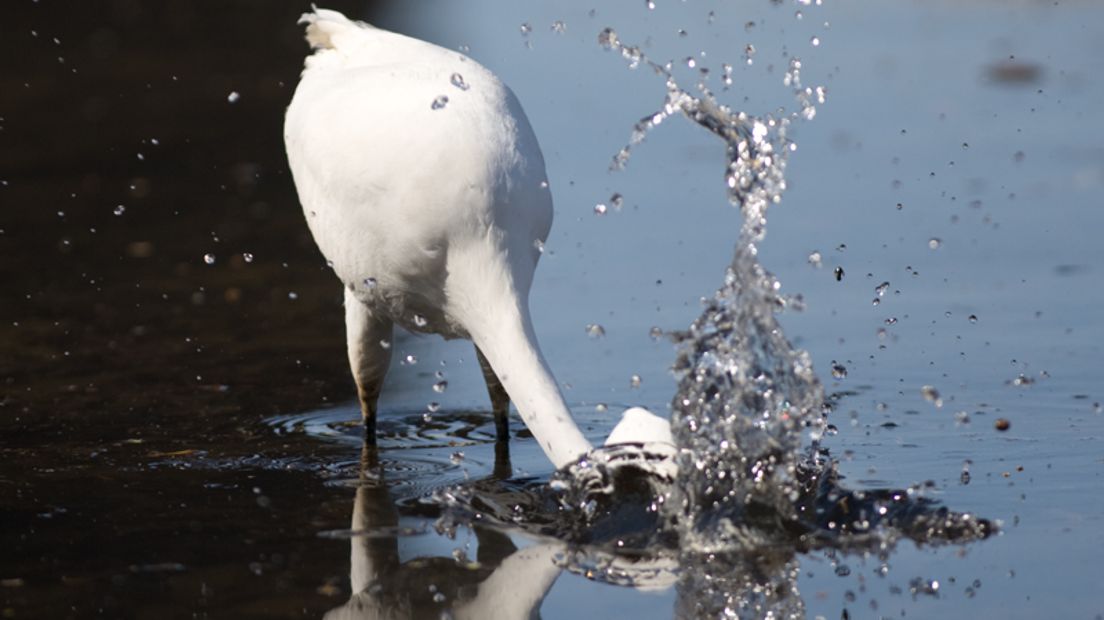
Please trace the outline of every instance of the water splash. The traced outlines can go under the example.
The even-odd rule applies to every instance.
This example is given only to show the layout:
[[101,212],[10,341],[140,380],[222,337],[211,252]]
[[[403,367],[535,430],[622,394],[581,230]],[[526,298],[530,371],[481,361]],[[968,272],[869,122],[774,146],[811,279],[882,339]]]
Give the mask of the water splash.
[[[727,156],[724,178],[730,203],[742,210],[743,218],[733,259],[720,289],[707,302],[703,313],[686,332],[678,335],[679,349],[674,369],[680,385],[672,404],[674,435],[680,450],[677,458],[679,473],[664,511],[689,547],[708,553],[770,543],[762,535],[777,528],[748,528],[748,517],[765,512],[784,520],[796,519],[794,503],[798,496],[797,467],[815,465],[815,459],[802,457],[801,433],[810,428],[815,441],[823,431],[823,392],[807,352],[792,349],[774,315],[790,303],[779,294],[780,282],[757,262],[758,245],[766,235],[766,209],[779,202],[786,188],[785,173],[787,155],[793,147],[785,134],[793,118],[805,118],[809,115],[755,117],[720,104],[702,82],[697,97],[683,89],[667,69],[649,60],[637,48],[623,44],[611,28],[599,34],[600,45],[621,53],[632,65],[644,63],[666,78],[667,93],[662,108],[635,124],[629,143],[614,158],[613,169],[623,168],[633,147],[644,141],[647,133],[673,114],[680,114],[725,141]],[[802,95],[799,60],[793,58],[785,82]],[[798,96],[804,110],[808,99]]]
[[[722,283],[688,330],[673,335],[678,347],[674,370],[679,386],[672,403],[672,430],[677,448],[662,455],[645,446],[610,446],[599,448],[554,475],[549,484],[510,490],[508,503],[497,498],[501,490],[451,489],[433,501],[445,510],[439,525],[447,528],[476,520],[554,537],[577,546],[561,560],[563,567],[593,579],[644,587],[677,580],[679,617],[804,617],[804,603],[797,589],[798,553],[823,548],[887,554],[901,537],[930,545],[985,539],[996,527],[968,513],[954,513],[921,495],[922,489],[850,491],[840,486],[835,464],[818,444],[828,431],[827,412],[831,409],[807,352],[791,347],[776,317],[785,308],[800,308],[799,300],[781,295],[781,283],[757,261],[759,245],[766,237],[767,209],[782,200],[788,156],[796,147],[786,134],[794,122],[813,120],[826,90],[801,85],[802,60],[791,57],[782,82],[794,95],[794,111],[756,116],[721,105],[701,77],[694,93],[682,88],[668,65],[655,64],[638,47],[626,44],[608,27],[597,36],[600,45],[619,54],[631,68],[649,67],[666,82],[663,105],[634,125],[629,141],[613,158],[610,170],[622,170],[649,132],[672,116],[683,116],[725,142],[727,157],[723,172],[729,202],[743,213],[734,253]],[[842,380],[847,370],[836,363],[833,376]],[[814,251],[808,261],[820,267],[822,255]],[[722,83],[732,84],[728,69]]]

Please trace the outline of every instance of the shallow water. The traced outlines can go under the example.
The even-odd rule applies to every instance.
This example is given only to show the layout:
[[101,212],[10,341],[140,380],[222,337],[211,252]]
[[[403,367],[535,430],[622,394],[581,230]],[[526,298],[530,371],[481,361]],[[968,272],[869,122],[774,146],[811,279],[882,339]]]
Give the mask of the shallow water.
[[[755,112],[793,101],[781,86],[780,49],[801,50],[807,83],[829,86],[817,118],[796,128],[784,202],[773,210],[758,260],[809,307],[780,317],[788,337],[807,352],[835,405],[829,419],[840,431],[824,440],[851,490],[922,487],[924,497],[1001,522],[1000,535],[964,546],[917,546],[904,540],[887,554],[791,549],[717,562],[725,571],[679,572],[661,556],[630,575],[649,592],[611,584],[601,556],[571,554],[546,490],[551,468],[514,419],[509,466],[496,456],[490,414],[470,346],[418,337],[395,344],[419,362],[394,368],[385,394],[379,454],[363,453],[342,348],[339,289],[306,234],[285,169],[278,125],[304,52],[293,10],[241,4],[216,17],[181,6],[21,4],[0,41],[7,62],[0,127],[1,230],[0,377],[0,612],[13,617],[313,616],[367,613],[373,600],[433,617],[462,600],[477,614],[481,583],[508,574],[506,592],[549,590],[538,606],[543,618],[692,614],[702,586],[676,576],[716,574],[724,587],[740,593],[742,575],[764,575],[790,592],[789,608],[814,616],[1093,617],[1103,612],[1094,565],[1101,547],[1101,344],[1097,195],[1104,180],[1099,123],[1101,12],[1095,5],[770,5],[743,7],[658,2],[621,8],[517,3],[484,11],[440,5],[432,16],[381,8],[377,22],[469,52],[502,75],[524,102],[547,157],[558,213],[533,292],[534,318],[547,355],[588,438],[598,443],[630,403],[664,411],[675,392],[672,345],[649,330],[684,330],[722,280],[740,218],[725,202],[722,146],[706,133],[676,117],[650,133],[623,172],[605,172],[636,121],[663,101],[664,83],[599,47],[597,33],[608,26],[655,58],[680,60],[704,50],[718,91],[720,62],[732,63],[735,87],[721,100]],[[473,490],[489,508],[529,507],[519,525],[436,531],[441,508],[422,499],[458,485]],[[386,588],[371,589],[368,565],[385,568]],[[623,208],[594,214],[617,191]],[[923,397],[926,384],[940,391],[941,408]],[[440,370],[450,382],[444,394],[431,390]],[[750,67],[742,56],[749,41],[757,47]],[[806,262],[815,249],[823,256],[820,270]]]

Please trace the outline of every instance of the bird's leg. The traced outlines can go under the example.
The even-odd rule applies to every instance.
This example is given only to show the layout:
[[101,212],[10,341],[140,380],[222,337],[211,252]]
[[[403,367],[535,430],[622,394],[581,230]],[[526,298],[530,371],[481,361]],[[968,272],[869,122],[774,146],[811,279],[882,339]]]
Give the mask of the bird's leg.
[[495,422],[497,441],[502,442],[509,440],[508,418],[510,398],[495,372],[477,345],[475,348],[480,367],[483,374],[491,401]]
[[347,348],[350,365],[357,389],[364,424],[366,440],[374,443],[377,403],[390,362],[391,354],[392,320],[372,313],[369,307],[354,296],[347,288],[345,294],[345,308]]

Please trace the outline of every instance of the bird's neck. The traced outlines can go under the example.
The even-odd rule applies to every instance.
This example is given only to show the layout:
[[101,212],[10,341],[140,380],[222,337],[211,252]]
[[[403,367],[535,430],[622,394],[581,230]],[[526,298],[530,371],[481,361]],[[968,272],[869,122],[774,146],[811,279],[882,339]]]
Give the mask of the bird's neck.
[[529,314],[526,290],[520,293],[509,291],[487,291],[479,304],[479,310],[471,312],[465,321],[473,341],[482,351],[518,410],[527,427],[557,469],[573,462],[593,448],[575,423],[537,342]]

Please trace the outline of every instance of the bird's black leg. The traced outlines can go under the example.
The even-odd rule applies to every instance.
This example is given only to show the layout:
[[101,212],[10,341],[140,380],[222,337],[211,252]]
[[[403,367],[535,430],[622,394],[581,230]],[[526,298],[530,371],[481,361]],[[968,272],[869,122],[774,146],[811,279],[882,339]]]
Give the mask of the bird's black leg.
[[497,441],[506,442],[509,438],[508,418],[510,399],[500,380],[479,348],[475,347],[478,360],[486,383],[492,406],[495,422]]
[[373,314],[367,305],[357,299],[347,288],[345,298],[345,309],[347,348],[350,367],[357,387],[358,397],[363,419],[366,441],[374,445],[375,440],[377,403],[390,362],[391,354],[390,341],[393,329],[391,320]]

